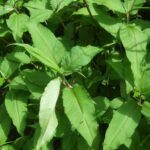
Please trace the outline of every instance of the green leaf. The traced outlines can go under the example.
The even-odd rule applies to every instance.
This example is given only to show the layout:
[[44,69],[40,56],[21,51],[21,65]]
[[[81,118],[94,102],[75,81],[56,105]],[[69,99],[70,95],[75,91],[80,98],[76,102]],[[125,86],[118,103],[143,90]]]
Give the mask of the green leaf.
[[100,3],[105,6],[112,10],[122,13],[126,13],[130,12],[131,13],[132,11],[132,14],[136,14],[139,6],[140,8],[145,2],[145,0],[135,0],[137,1],[133,0],[125,0],[123,3],[122,0],[112,0],[114,1],[110,0],[99,0]]
[[75,87],[71,89],[69,88],[65,88],[63,92],[63,103],[65,111],[66,114],[70,121],[72,125],[82,136],[87,142],[89,146],[91,146],[97,134],[97,129],[98,125],[95,119],[94,114],[95,112],[94,103],[85,89],[84,89],[79,85],[75,85]]
[[13,146],[9,145],[4,145],[1,150],[15,150]]
[[13,123],[16,127],[18,132],[23,135],[23,131],[24,131],[26,125],[27,109],[27,104],[28,94],[24,92],[9,90],[6,95],[5,99],[5,103],[6,109],[9,115],[13,122]]
[[142,106],[142,110],[141,111],[143,115],[149,119],[150,119],[150,103],[146,101],[145,101]]
[[[22,84],[22,88],[26,88],[25,87],[29,90],[31,94],[35,99],[39,99],[41,96],[44,90],[44,89],[48,83],[50,79],[50,77],[45,73],[44,72],[26,69],[27,70],[22,71],[20,75],[20,77],[23,81],[23,82],[21,81],[18,86],[21,86]],[[14,80],[18,83],[19,79],[18,81]],[[16,85],[15,87],[17,87]]]
[[53,10],[57,10],[57,11],[63,8],[68,5],[72,2],[76,0],[51,0],[50,3],[51,6]]
[[10,76],[17,70],[18,64],[15,62],[11,61],[6,57],[4,57],[4,58],[0,65],[0,73],[4,78],[8,78]]
[[31,62],[31,61],[28,55],[24,52],[20,52],[14,51],[16,52],[13,52],[7,55],[7,58],[12,61],[15,62],[23,64],[27,64]]
[[[89,8],[95,20],[97,20],[98,24],[113,36],[116,37],[117,37],[117,33],[118,33],[120,28],[122,25],[122,21],[121,19],[110,16],[105,12],[100,9],[99,9],[95,6],[94,5],[90,5]],[[87,8],[82,8],[80,9],[76,12],[73,14],[78,15],[82,15],[89,16],[89,11],[88,13]]]
[[0,77],[0,87],[4,84],[5,80],[3,77]]
[[14,9],[13,6],[9,5],[5,5],[5,6],[0,5],[0,16],[4,15],[10,12]]
[[[122,23],[121,19],[115,18],[111,16],[110,16],[107,14],[103,12],[99,9],[95,8],[95,9],[97,13],[98,14],[94,16],[94,17],[102,28],[103,28],[112,35],[112,36],[117,37],[118,32],[122,25]],[[115,4],[114,1],[113,3]]]
[[29,17],[27,15],[23,14],[12,13],[14,14],[10,15],[9,19],[7,20],[7,24],[10,29],[12,30],[14,39],[17,41],[21,39],[23,34],[23,33],[27,31],[27,24],[29,20]]
[[[131,67],[135,81],[134,84],[137,86],[140,79],[142,75],[142,64],[144,61],[146,53],[147,39],[147,37],[137,26],[133,25],[123,25],[120,31],[120,37],[126,52],[127,57],[129,60],[131,64]],[[126,38],[129,37],[131,38]]]
[[95,55],[102,51],[102,49],[98,47],[90,46],[90,45],[85,47],[77,46],[73,47],[71,50],[71,52],[68,52],[65,57],[62,61],[62,68],[63,68],[65,72],[77,71],[78,70],[83,66],[87,65],[92,59]]
[[46,21],[51,16],[53,11],[46,8],[46,2],[48,1],[42,0],[43,1],[35,0],[33,1],[29,1],[29,2],[24,4],[24,5],[30,12],[30,19],[32,22],[36,22],[37,23]]
[[150,71],[148,70],[146,70],[143,74],[139,82],[138,87],[139,90],[141,94],[146,95],[150,95],[150,85],[149,81],[150,75]]
[[110,105],[110,103],[107,97],[97,96],[99,97],[94,98],[96,105],[96,116],[100,119],[102,115],[106,112]]
[[35,141],[34,141],[36,149],[38,149],[42,146],[50,141],[54,135],[56,130],[56,128],[58,124],[57,118],[55,113],[55,109],[57,101],[59,95],[61,82],[60,78],[56,78],[56,79],[51,80],[46,87],[44,92],[41,98],[40,104],[39,119],[39,123],[40,127],[37,128],[35,136]]
[[33,42],[34,46],[41,51],[39,52],[41,53],[38,53],[44,57],[46,57],[50,60],[55,64],[58,65],[61,61],[64,56],[65,52],[65,49],[63,45],[62,44],[49,29],[40,24],[36,24],[31,22],[28,26],[29,32],[31,35]]
[[19,43],[15,44],[15,45],[23,47],[34,57],[40,61],[40,62],[54,70],[58,72],[62,72],[61,71],[58,65],[54,62],[53,58],[49,58],[46,54],[46,52],[44,55],[43,51],[33,47],[27,44],[17,44]]
[[106,150],[113,150],[117,149],[120,145],[125,144],[128,139],[133,135],[136,128],[137,127],[140,120],[140,109],[136,103],[132,100],[125,102],[117,111],[114,111],[113,117],[106,132],[105,137],[103,149]]
[[0,108],[0,144],[4,144],[6,141],[8,137],[8,134],[10,130],[11,124],[11,119],[10,119],[4,106],[5,105],[1,105]]

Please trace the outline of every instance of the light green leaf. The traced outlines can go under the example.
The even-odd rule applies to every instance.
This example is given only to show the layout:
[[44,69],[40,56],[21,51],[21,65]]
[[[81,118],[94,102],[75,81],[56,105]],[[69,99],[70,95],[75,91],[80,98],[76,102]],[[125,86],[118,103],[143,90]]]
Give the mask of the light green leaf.
[[65,52],[65,49],[63,45],[55,36],[49,29],[40,24],[35,24],[31,22],[28,26],[29,32],[31,35],[33,42],[34,46],[40,50],[44,57],[45,56],[46,56],[54,62],[54,63],[59,64],[61,60],[64,56]]
[[0,73],[4,78],[8,78],[10,76],[15,72],[18,67],[18,64],[14,62],[7,59],[7,57],[4,57],[4,58],[0,65]]
[[[125,47],[127,57],[129,60],[131,64],[131,67],[135,81],[134,83],[137,87],[137,85],[142,75],[142,64],[144,61],[146,53],[147,39],[147,37],[137,26],[133,25],[123,25],[120,31],[120,37],[124,47]],[[129,37],[131,38],[126,38]]]
[[5,5],[5,6],[0,5],[0,16],[4,15],[10,12],[14,9],[13,6],[9,5]]
[[6,142],[8,135],[11,125],[11,119],[10,119],[4,106],[2,106],[4,105],[0,106],[0,144],[4,144]]
[[139,90],[141,94],[146,95],[150,95],[150,81],[149,83],[150,75],[150,71],[148,70],[146,70],[143,74],[139,82],[138,86],[138,90]]
[[6,109],[9,115],[13,122],[13,123],[16,127],[18,132],[23,135],[23,132],[26,125],[27,109],[27,104],[28,94],[24,92],[25,93],[18,91],[13,91],[11,90],[7,92],[5,99],[5,103]]
[[55,133],[56,128],[58,124],[57,118],[55,113],[55,109],[57,101],[59,95],[61,82],[60,78],[57,78],[49,82],[45,89],[45,90],[41,98],[40,105],[39,118],[39,122],[40,128],[38,127],[36,131],[35,137],[35,141],[34,141],[36,149],[38,149],[42,146],[47,143],[51,140]]
[[4,145],[1,150],[15,150],[15,148],[11,145]]
[[78,70],[83,66],[87,65],[92,59],[95,55],[102,51],[102,49],[98,47],[90,46],[90,45],[86,47],[76,46],[71,49],[71,52],[68,52],[62,62],[62,69],[63,67],[64,71],[68,72],[67,71],[69,72]]
[[112,35],[112,36],[117,37],[118,32],[122,25],[122,23],[121,19],[115,18],[106,14],[99,9],[99,10],[95,8],[97,12],[97,15],[95,16],[94,17],[100,25],[102,28],[103,28]]
[[18,63],[27,64],[31,62],[30,57],[24,52],[20,52],[14,51],[16,52],[13,52],[7,55],[7,58],[10,60]]
[[4,84],[5,80],[3,77],[0,77],[0,87]]
[[142,106],[142,110],[141,111],[143,115],[149,119],[150,119],[150,103],[146,101],[145,101]]
[[33,47],[27,44],[15,44],[15,45],[23,47],[34,57],[40,61],[42,63],[54,70],[58,72],[60,72],[60,68],[59,67],[55,62],[53,59],[54,58],[49,57],[51,58],[49,58],[46,52],[44,55],[43,51]]
[[[145,0],[124,0],[124,2],[121,1],[123,0],[112,0],[114,1],[110,0],[98,0],[101,4],[105,6],[114,11],[116,11],[122,13],[132,12],[132,14],[136,14],[139,6],[140,8],[145,2]],[[136,12],[135,10],[136,8]]]
[[50,4],[53,10],[57,10],[58,11],[68,5],[72,2],[76,0],[50,0]]
[[140,109],[136,103],[132,100],[125,102],[117,111],[114,111],[113,117],[106,132],[104,143],[103,150],[113,150],[117,149],[120,145],[125,144],[128,139],[132,137],[136,128],[137,127],[140,120]]
[[9,19],[7,19],[7,23],[8,27],[12,30],[14,39],[17,41],[18,39],[19,41],[21,37],[22,38],[23,33],[27,31],[27,22],[29,21],[29,17],[27,15],[23,14],[12,13],[14,14],[10,15]]
[[117,97],[115,98],[112,100],[111,100],[110,104],[111,108],[116,109],[118,109],[123,103],[123,99],[121,97]]
[[70,121],[72,125],[82,136],[87,142],[89,146],[91,146],[97,134],[97,129],[98,125],[95,119],[94,114],[95,112],[94,103],[85,89],[84,89],[79,85],[75,85],[75,87],[71,89],[69,88],[65,88],[63,92],[63,103],[65,111],[66,114]]
[[29,2],[24,4],[24,5],[30,12],[30,20],[32,20],[32,21],[37,23],[46,21],[52,14],[52,10],[47,9],[46,6],[46,2],[48,1],[42,0],[43,1],[36,0],[32,1],[34,0],[30,1]]

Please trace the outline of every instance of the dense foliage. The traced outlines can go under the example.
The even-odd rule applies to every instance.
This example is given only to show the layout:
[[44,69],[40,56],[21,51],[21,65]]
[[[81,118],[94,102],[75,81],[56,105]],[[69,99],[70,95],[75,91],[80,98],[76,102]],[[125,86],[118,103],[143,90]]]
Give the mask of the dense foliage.
[[0,145],[2,150],[103,150],[149,150],[150,146],[150,27],[149,16],[150,0],[6,0],[0,0]]

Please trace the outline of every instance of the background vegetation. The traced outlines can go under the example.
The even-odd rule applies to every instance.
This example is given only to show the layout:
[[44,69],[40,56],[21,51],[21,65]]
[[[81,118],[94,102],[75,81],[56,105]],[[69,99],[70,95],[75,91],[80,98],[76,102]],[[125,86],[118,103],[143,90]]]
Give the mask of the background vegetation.
[[3,150],[102,150],[149,150],[150,146],[150,27],[149,16],[150,0],[6,0],[0,0],[0,148]]

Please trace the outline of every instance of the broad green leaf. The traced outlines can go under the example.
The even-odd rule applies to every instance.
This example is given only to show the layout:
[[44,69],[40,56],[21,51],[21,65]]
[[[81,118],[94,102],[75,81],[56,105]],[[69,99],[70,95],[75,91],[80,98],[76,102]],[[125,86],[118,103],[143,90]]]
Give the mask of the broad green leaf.
[[78,70],[83,66],[87,65],[92,59],[95,55],[102,51],[102,49],[98,47],[90,46],[90,45],[85,47],[77,46],[73,47],[70,52],[67,53],[62,62],[62,68],[63,68],[65,72],[74,71]]
[[10,119],[4,106],[3,104],[1,107],[0,105],[0,144],[4,144],[6,141],[7,140],[11,125],[11,119]]
[[122,23],[121,19],[115,18],[111,16],[110,16],[107,14],[103,12],[99,9],[97,9],[95,8],[97,12],[97,16],[96,14],[94,17],[100,25],[102,28],[103,28],[112,35],[112,36],[117,37],[118,32],[122,25]]
[[26,125],[27,109],[27,104],[28,94],[24,92],[9,90],[6,95],[5,99],[5,103],[6,109],[9,115],[13,122],[13,123],[16,127],[18,132],[23,135],[23,131],[24,131]]
[[15,44],[15,45],[23,47],[34,57],[40,61],[40,62],[54,70],[58,72],[61,72],[59,67],[55,62],[53,59],[53,58],[50,57],[50,59],[46,52],[44,55],[43,51],[33,47],[27,44]]
[[97,129],[98,125],[95,119],[94,114],[95,112],[94,103],[85,89],[84,89],[79,85],[75,85],[72,89],[70,88],[65,88],[63,92],[63,103],[65,111],[66,114],[70,121],[72,125],[82,136],[87,142],[89,146],[91,146],[97,134]]
[[9,86],[11,89],[20,90],[28,91],[27,85],[26,85],[25,81],[24,81],[22,76],[20,75],[21,76],[17,76],[10,82]]
[[[137,87],[137,85],[142,75],[142,64],[144,61],[146,53],[147,39],[147,37],[137,26],[133,25],[123,25],[120,31],[120,37],[126,52],[127,57],[129,60],[131,64],[131,67],[134,78],[134,83]],[[127,38],[128,37],[130,38]]]
[[24,52],[20,52],[14,51],[16,52],[13,52],[7,55],[7,58],[12,61],[15,62],[23,64],[27,64],[31,62],[30,57]]
[[14,7],[13,9],[13,6],[9,5],[6,5],[4,6],[0,5],[0,16],[4,15],[12,11],[13,11]]
[[138,9],[138,7],[140,7],[144,4],[145,0],[123,0],[125,1],[119,0],[112,0],[114,1],[110,0],[98,0],[101,4],[105,6],[114,11],[116,11],[122,13],[127,13],[131,11],[133,14],[136,14]]
[[140,109],[138,105],[132,100],[125,102],[117,111],[114,111],[113,117],[106,132],[105,137],[103,149],[106,150],[113,150],[117,149],[120,145],[125,144],[128,139],[133,135],[136,128],[137,127],[140,120]]
[[109,8],[109,9],[123,13],[127,12],[125,9],[123,4],[121,0],[112,0],[114,1],[110,0],[99,0],[100,4],[101,4]]
[[29,2],[24,4],[24,5],[30,12],[30,20],[32,20],[32,21],[37,23],[46,21],[52,14],[52,10],[47,9],[46,6],[46,2],[48,1],[42,0],[43,1],[35,0],[31,0],[33,1],[29,1]]
[[10,29],[12,30],[14,39],[17,41],[21,39],[19,38],[22,38],[23,33],[27,31],[27,22],[29,21],[29,17],[27,15],[23,14],[12,13],[14,14],[10,15],[9,19],[7,20],[7,24]]
[[142,110],[141,111],[143,115],[149,119],[150,119],[150,103],[146,101],[145,101],[142,106]]
[[[23,89],[24,87],[24,83],[25,83],[26,88],[28,89],[33,97],[33,98],[38,99],[40,98],[44,90],[44,89],[48,83],[50,79],[50,78],[46,73],[39,71],[27,70],[25,70],[21,72],[20,76],[23,80],[25,82],[23,83],[21,80],[22,86]],[[20,83],[19,85],[21,85]]]
[[49,29],[40,24],[36,24],[31,22],[28,26],[29,32],[31,35],[33,42],[34,46],[38,49],[40,50],[40,55],[47,57],[48,59],[52,61],[56,64],[58,65],[61,61],[64,56],[65,52],[65,49],[63,45],[55,36]]
[[[96,7],[92,5],[89,6],[89,7],[92,14],[94,18],[95,19],[96,19],[100,26],[103,28],[113,36],[116,37],[118,32],[119,32],[119,30],[122,25],[122,20],[108,15],[105,11],[104,13],[101,9],[99,9]],[[87,8],[82,8],[80,9],[76,12],[73,14],[78,15],[82,15],[89,16],[89,11],[88,13]]]
[[38,149],[51,140],[55,133],[56,129],[56,128],[58,124],[57,118],[55,113],[55,109],[57,101],[59,95],[61,82],[60,78],[56,78],[56,79],[51,80],[46,87],[44,92],[41,98],[40,105],[39,118],[39,122],[40,128],[37,128],[36,134],[35,135],[35,139],[34,144],[35,142],[35,148]]

